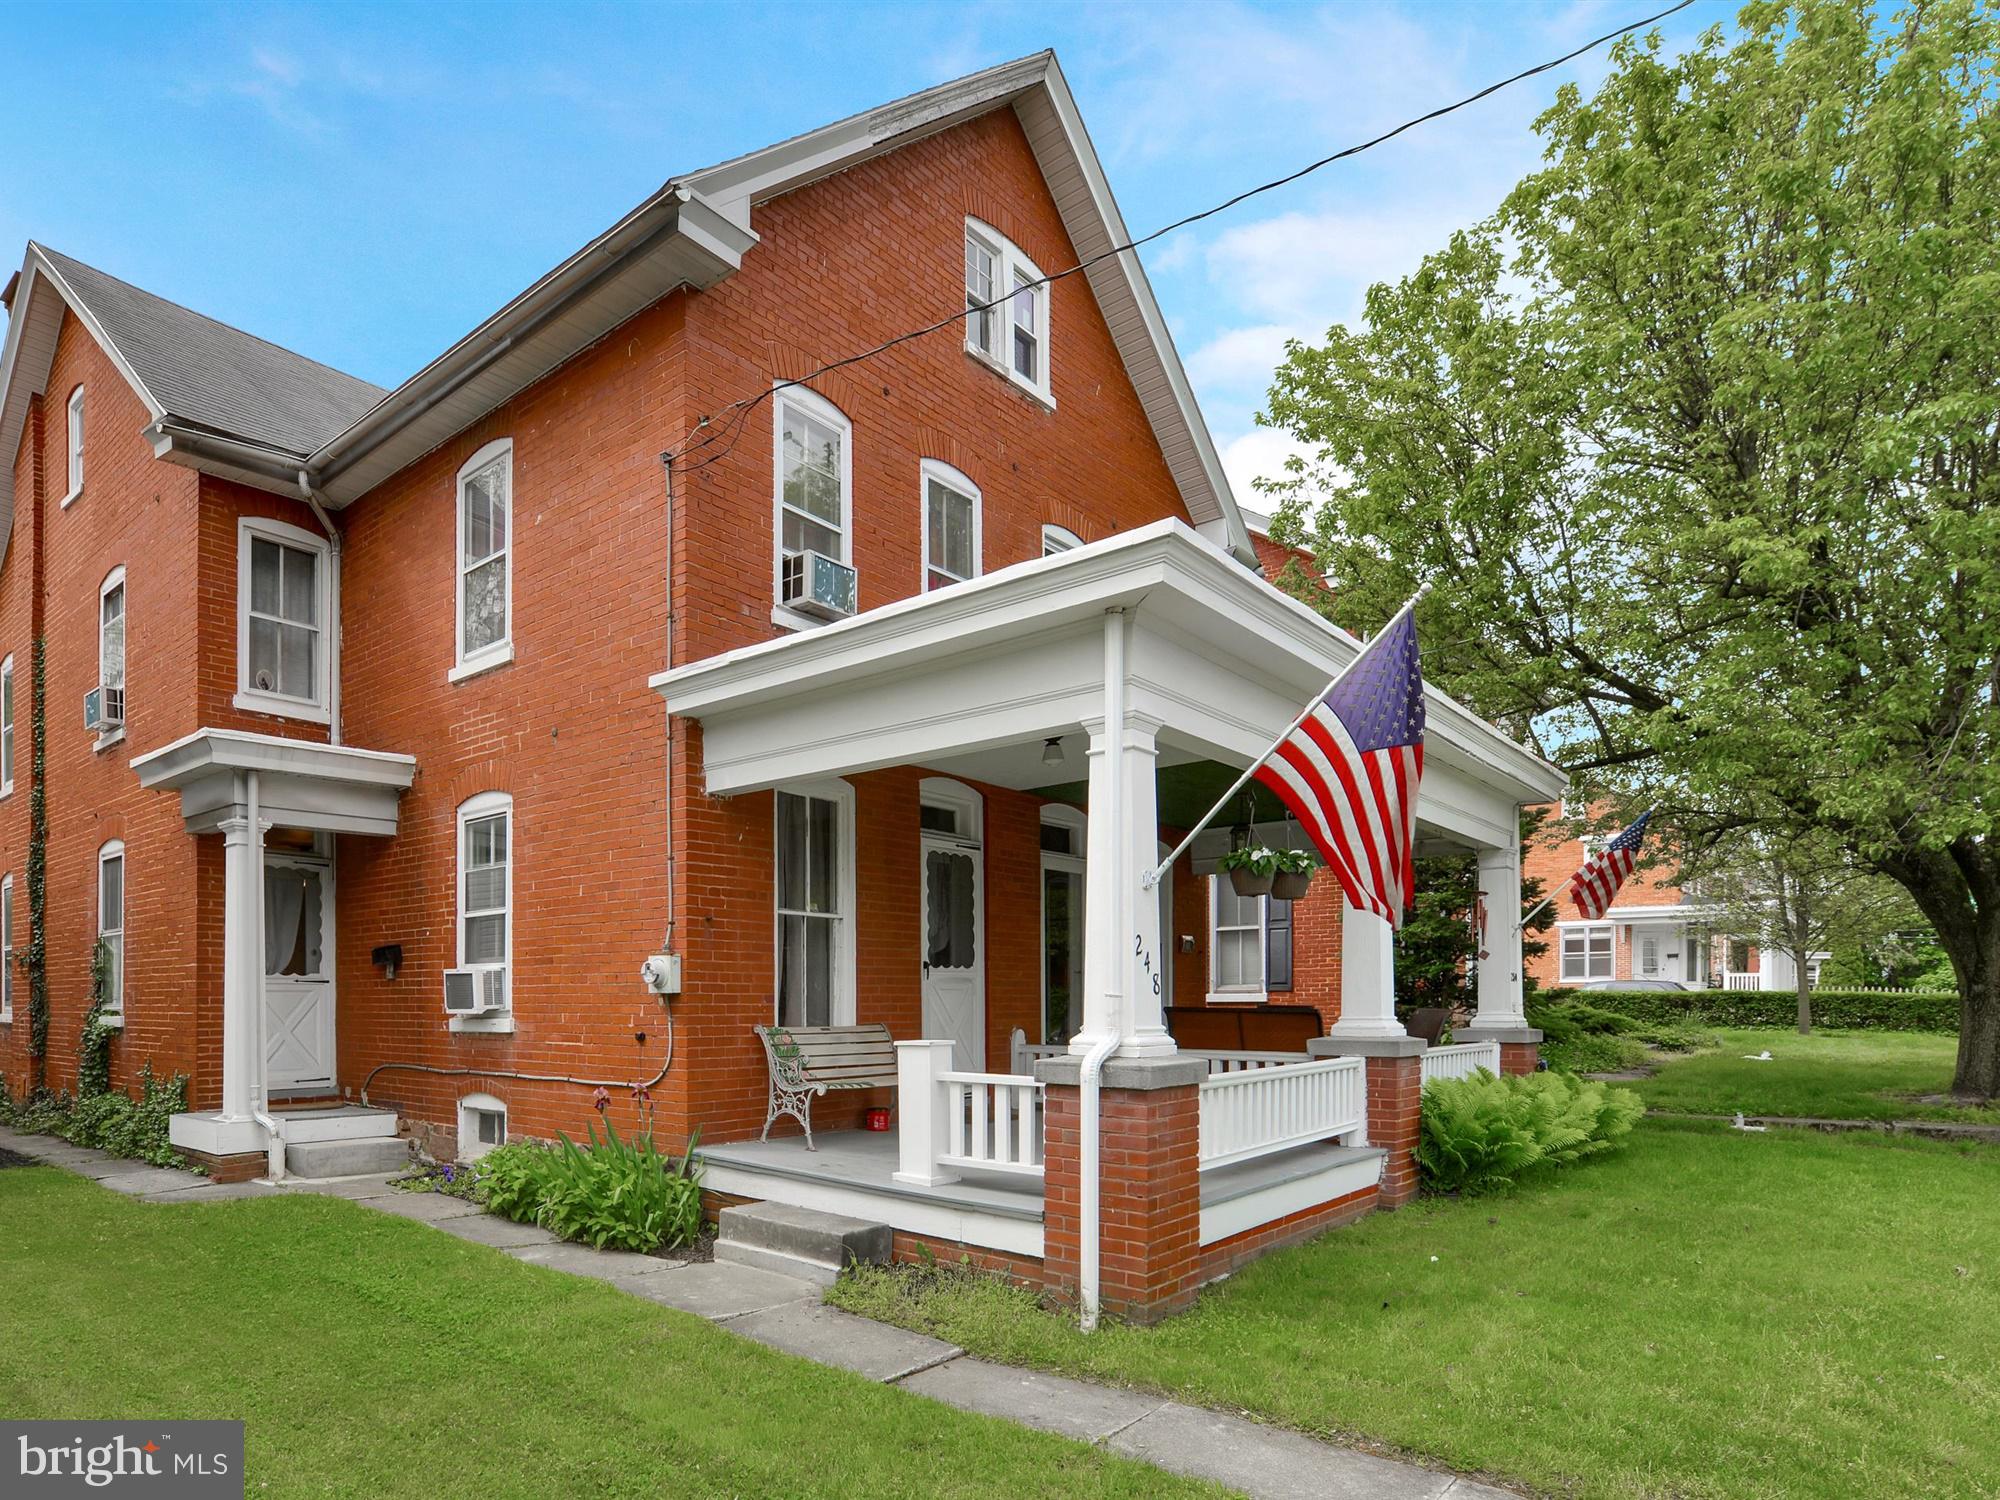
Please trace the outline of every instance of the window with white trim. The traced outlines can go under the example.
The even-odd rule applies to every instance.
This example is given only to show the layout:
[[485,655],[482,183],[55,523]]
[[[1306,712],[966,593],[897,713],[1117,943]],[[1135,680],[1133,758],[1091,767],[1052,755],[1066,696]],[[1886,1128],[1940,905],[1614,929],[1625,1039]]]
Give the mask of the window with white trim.
[[800,625],[821,623],[783,608],[783,566],[787,556],[812,550],[843,564],[851,564],[851,424],[840,410],[815,393],[800,387],[787,387],[776,397],[774,479],[774,595],[781,623]]
[[1271,990],[1290,990],[1293,982],[1293,933],[1292,904],[1267,896],[1239,897],[1227,875],[1210,877],[1210,1001],[1254,1002],[1264,1000]]
[[125,939],[125,846],[121,840],[111,840],[100,847],[98,859],[98,939],[107,949],[108,978],[106,1010],[122,1015],[124,1007],[123,966]]
[[508,964],[511,953],[511,798],[503,793],[485,793],[468,800],[458,809],[459,885],[458,958],[460,966]]
[[1613,973],[1613,927],[1608,924],[1566,925],[1561,928],[1561,977],[1564,983],[1570,982],[1612,978]]
[[108,574],[100,586],[98,683],[102,691],[102,711],[110,728],[99,732],[99,747],[122,738],[126,706],[127,635],[125,569],[120,565]]
[[854,1013],[854,945],[852,922],[854,882],[853,793],[843,782],[780,790],[774,794],[776,998],[775,1017],[777,1024],[807,1026],[852,1023]]
[[1075,533],[1067,528],[1051,523],[1045,523],[1042,528],[1042,555],[1046,557],[1073,550],[1084,545],[1081,538]]
[[72,392],[67,404],[67,488],[62,504],[66,506],[80,494],[84,480],[85,389],[80,385]]
[[456,663],[452,675],[454,679],[512,660],[511,597],[512,440],[500,439],[482,446],[457,473]]
[[981,491],[957,468],[927,458],[920,465],[924,496],[922,528],[924,560],[923,590],[927,591],[975,578],[981,571]]
[[10,795],[14,789],[15,771],[15,751],[14,660],[10,653],[4,660],[0,660],[0,796]]
[[508,1125],[507,1108],[504,1102],[489,1094],[475,1093],[459,1099],[458,1160],[468,1163],[475,1161],[506,1142]]
[[13,877],[10,873],[0,878],[0,1021],[12,1020],[14,977],[14,954]]
[[968,217],[965,230],[966,348],[1044,401],[1053,406],[1049,367],[1049,288],[1040,270],[1019,248],[990,225]]
[[326,723],[331,679],[330,653],[329,548],[325,539],[296,526],[258,516],[239,518],[238,679],[235,707]]

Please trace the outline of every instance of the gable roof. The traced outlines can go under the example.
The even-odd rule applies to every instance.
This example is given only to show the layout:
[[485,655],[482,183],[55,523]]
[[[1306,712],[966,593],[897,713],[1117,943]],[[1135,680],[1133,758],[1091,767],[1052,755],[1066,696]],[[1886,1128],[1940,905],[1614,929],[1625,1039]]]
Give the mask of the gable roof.
[[11,534],[14,465],[30,398],[46,389],[63,309],[69,309],[111,359],[155,421],[209,431],[301,465],[307,455],[382,398],[382,389],[166,300],[31,240],[17,280],[0,373],[0,559]]
[[[536,281],[395,390],[385,393],[70,262],[125,329],[126,340],[158,358],[131,362],[126,375],[155,410],[151,433],[158,455],[292,495],[302,466],[329,505],[343,506],[429,451],[678,286],[704,289],[732,273],[756,242],[755,208],[766,201],[995,109],[1012,108],[1023,126],[1078,257],[1088,261],[1130,238],[1055,56],[1046,50],[921,92],[667,182],[629,214]],[[1197,528],[1254,569],[1257,557],[1166,324],[1135,252],[1124,249],[1085,272],[1184,503]],[[13,405],[16,316],[0,374],[0,450],[11,456],[20,431],[5,420]],[[31,244],[30,263],[63,280],[55,258]],[[11,495],[0,495],[0,557],[11,518]],[[176,315],[203,324],[199,340],[182,337]],[[286,360],[282,380],[247,373]],[[228,374],[212,377],[202,362],[214,353]],[[187,411],[159,398],[171,392]],[[333,431],[313,425],[338,418]]]

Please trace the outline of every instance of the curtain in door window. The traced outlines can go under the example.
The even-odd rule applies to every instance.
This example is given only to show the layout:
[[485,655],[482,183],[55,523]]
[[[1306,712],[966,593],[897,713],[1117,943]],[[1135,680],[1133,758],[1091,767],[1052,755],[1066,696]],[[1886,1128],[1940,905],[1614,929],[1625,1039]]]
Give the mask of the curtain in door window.
[[927,923],[924,961],[934,968],[969,969],[975,962],[975,939],[974,864],[969,854],[933,849],[926,855]]
[[316,977],[323,973],[322,926],[320,875],[315,871],[280,866],[267,868],[265,875],[265,969],[266,975]]

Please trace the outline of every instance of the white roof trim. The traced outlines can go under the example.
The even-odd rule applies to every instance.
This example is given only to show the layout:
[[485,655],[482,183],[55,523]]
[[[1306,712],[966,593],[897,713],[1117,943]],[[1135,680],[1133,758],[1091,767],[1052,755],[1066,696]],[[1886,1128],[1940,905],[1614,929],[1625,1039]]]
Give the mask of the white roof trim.
[[251,732],[204,728],[131,760],[131,767],[145,788],[178,788],[190,780],[217,770],[255,771],[404,790],[412,784],[417,764],[413,756]]

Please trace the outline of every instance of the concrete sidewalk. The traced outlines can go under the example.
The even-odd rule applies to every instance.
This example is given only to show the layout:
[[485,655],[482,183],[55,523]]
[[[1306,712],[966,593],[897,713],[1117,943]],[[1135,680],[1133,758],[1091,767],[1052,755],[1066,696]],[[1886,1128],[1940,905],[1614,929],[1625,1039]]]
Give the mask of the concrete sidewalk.
[[729,1262],[686,1263],[615,1251],[596,1251],[493,1216],[457,1198],[397,1190],[383,1177],[218,1185],[193,1174],[123,1161],[48,1137],[22,1135],[0,1126],[0,1148],[94,1178],[104,1187],[153,1203],[193,1203],[310,1192],[344,1197],[376,1210],[415,1220],[525,1262],[606,1282],[629,1294],[694,1315],[781,1351],[901,1387],[914,1395],[1090,1443],[1175,1473],[1212,1480],[1260,1500],[1514,1500],[1514,1493],[1454,1475],[1355,1451],[1241,1418],[1146,1394],[983,1361],[945,1342],[821,1305],[821,1288],[809,1282]]

